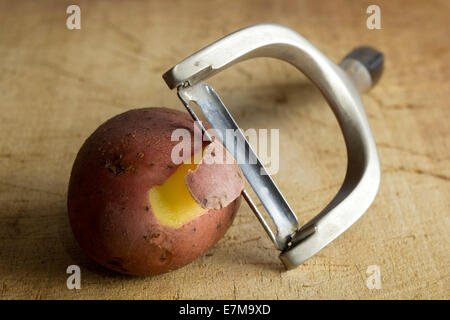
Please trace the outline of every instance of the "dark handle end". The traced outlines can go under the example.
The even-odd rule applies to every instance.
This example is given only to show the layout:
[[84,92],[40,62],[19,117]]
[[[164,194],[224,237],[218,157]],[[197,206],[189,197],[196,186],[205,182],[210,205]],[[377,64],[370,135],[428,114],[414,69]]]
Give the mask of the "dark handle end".
[[343,60],[351,59],[359,61],[367,70],[371,76],[372,86],[374,86],[379,80],[383,71],[384,61],[384,57],[383,53],[371,47],[367,46],[363,46],[353,49]]

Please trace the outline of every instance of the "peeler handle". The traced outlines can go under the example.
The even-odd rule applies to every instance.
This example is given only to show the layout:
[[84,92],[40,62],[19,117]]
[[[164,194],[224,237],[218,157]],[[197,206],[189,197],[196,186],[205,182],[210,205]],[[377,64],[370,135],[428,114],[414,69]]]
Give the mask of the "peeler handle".
[[[175,66],[162,76],[170,88],[178,87],[180,96],[184,91],[186,100],[195,101],[196,97],[188,95],[195,92],[194,88],[202,85],[201,81],[221,71],[238,62],[257,57],[270,57],[283,60],[293,65],[302,72],[319,88],[335,114],[343,134],[347,150],[348,163],[346,175],[342,186],[334,198],[320,213],[294,233],[278,246],[283,248],[280,258],[287,268],[294,268],[311,257],[336,238],[354,223],[367,209],[375,198],[380,180],[380,167],[375,144],[360,96],[358,92],[369,88],[375,83],[380,65],[367,63],[373,60],[361,60],[358,52],[343,60],[343,68],[339,67],[305,39],[291,29],[275,24],[258,24],[237,31],[198,51]],[[288,205],[282,197],[276,201],[271,201],[275,206],[266,208],[278,230],[284,230],[284,221],[291,219],[291,213]],[[369,85],[357,87],[361,79],[357,74],[353,74],[348,61],[355,61],[362,64],[370,79]],[[264,185],[264,196],[259,197],[262,203],[267,203],[267,198],[274,198],[278,190],[276,186]],[[200,107],[204,109],[210,104],[218,105],[217,99],[211,94],[206,103]],[[227,115],[213,114],[218,122],[225,123]],[[247,179],[257,179],[252,185],[258,185],[259,178],[246,174]],[[250,205],[261,221],[261,217],[251,204]],[[347,74],[343,69],[350,70]],[[234,155],[233,150],[228,150]]]

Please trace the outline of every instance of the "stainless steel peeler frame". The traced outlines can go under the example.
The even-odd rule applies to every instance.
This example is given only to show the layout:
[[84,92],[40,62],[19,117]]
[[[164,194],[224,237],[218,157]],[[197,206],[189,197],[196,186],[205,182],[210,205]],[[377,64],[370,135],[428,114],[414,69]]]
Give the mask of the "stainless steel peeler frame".
[[[369,90],[376,82],[380,76],[383,64],[383,55],[374,49],[367,47],[360,47],[346,56],[339,67],[305,39],[291,29],[275,24],[257,24],[237,31],[213,43],[190,56],[165,73],[163,77],[170,89],[177,88],[179,97],[193,118],[199,120],[190,106],[190,102],[195,102],[214,129],[224,137],[226,128],[236,130],[240,133],[234,138],[244,141],[245,149],[234,148],[236,141],[223,140],[224,145],[234,157],[253,157],[257,158],[232,116],[213,89],[202,81],[238,62],[257,57],[269,57],[281,59],[291,64],[301,71],[320,89],[336,116],[345,139],[348,158],[347,170],[344,182],[339,191],[330,203],[311,220],[299,228],[296,216],[260,161],[239,164],[245,176],[276,227],[275,234],[271,229],[254,203],[245,190],[242,192],[244,197],[280,253],[280,259],[288,269],[296,267],[315,254],[336,238],[354,223],[366,211],[373,201],[377,192],[380,180],[380,167],[376,147],[359,93]],[[243,156],[247,149],[249,154]]]

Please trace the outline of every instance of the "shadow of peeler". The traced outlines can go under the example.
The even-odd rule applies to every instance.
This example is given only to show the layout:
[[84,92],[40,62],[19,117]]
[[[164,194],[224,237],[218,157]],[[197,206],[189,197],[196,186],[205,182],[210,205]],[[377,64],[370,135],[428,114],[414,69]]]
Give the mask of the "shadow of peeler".
[[[226,137],[226,130],[236,130],[233,139],[222,139],[225,147],[237,159],[257,159],[239,164],[247,180],[276,227],[276,232],[273,232],[247,192],[243,190],[243,196],[280,253],[280,259],[288,270],[296,267],[314,255],[350,227],[368,208],[375,198],[380,180],[380,166],[375,143],[366,116],[359,92],[367,92],[378,80],[383,70],[383,55],[371,47],[358,47],[348,54],[338,66],[305,39],[289,28],[275,24],[257,24],[239,30],[215,42],[195,53],[173,67],[162,76],[170,89],[177,88],[179,97],[194,120],[200,120],[190,106],[190,102],[195,102],[214,129],[222,137]],[[238,62],[257,57],[269,57],[281,59],[291,64],[301,71],[320,89],[336,116],[344,136],[348,157],[347,172],[342,186],[331,202],[317,215],[303,226],[299,227],[296,216],[280,191],[250,146],[230,113],[213,89],[202,81]],[[204,133],[206,129],[200,124]]]

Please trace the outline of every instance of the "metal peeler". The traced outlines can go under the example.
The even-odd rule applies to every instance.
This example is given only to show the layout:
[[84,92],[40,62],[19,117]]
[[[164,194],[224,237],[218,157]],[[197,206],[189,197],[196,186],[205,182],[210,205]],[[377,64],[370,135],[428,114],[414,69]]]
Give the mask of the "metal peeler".
[[[379,80],[383,67],[383,54],[370,47],[358,47],[348,54],[338,66],[299,34],[284,26],[264,23],[250,26],[230,34],[195,53],[177,64],[162,76],[170,89],[177,88],[179,97],[194,120],[200,120],[189,104],[194,101],[213,128],[225,137],[225,130],[231,129],[239,133],[235,138],[244,141],[245,148],[234,148],[236,141],[224,140],[224,145],[235,158],[242,157],[244,152],[249,151],[247,157],[256,157],[256,162],[239,164],[249,184],[273,222],[277,231],[273,232],[247,192],[243,190],[243,196],[280,253],[280,258],[287,269],[295,268],[314,255],[350,227],[369,208],[375,197],[380,183],[380,166],[375,144],[359,93],[368,91]],[[301,71],[320,89],[336,116],[345,139],[348,159],[347,170],[343,184],[333,199],[320,213],[300,228],[296,216],[270,176],[251,148],[234,119],[213,88],[202,81],[238,62],[256,57],[269,57],[281,59],[291,64]]]

